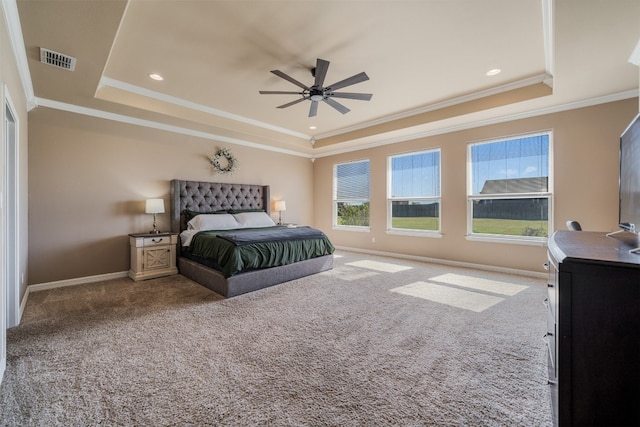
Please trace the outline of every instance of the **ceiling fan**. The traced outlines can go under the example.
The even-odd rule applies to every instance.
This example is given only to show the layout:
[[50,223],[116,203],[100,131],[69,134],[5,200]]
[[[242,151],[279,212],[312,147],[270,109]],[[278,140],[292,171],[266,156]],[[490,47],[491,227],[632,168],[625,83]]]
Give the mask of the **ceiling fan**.
[[315,78],[313,86],[307,86],[279,70],[271,70],[272,73],[290,82],[303,89],[301,92],[289,91],[259,91],[260,94],[285,94],[302,95],[302,97],[291,102],[279,106],[276,108],[285,108],[307,100],[311,101],[309,113],[309,117],[316,116],[319,102],[323,101],[344,115],[351,110],[334,99],[339,98],[370,101],[372,94],[343,92],[334,92],[338,89],[365,81],[369,79],[364,71],[348,78],[327,86],[323,86],[330,62],[322,59],[317,59],[316,67],[311,70],[312,76]]

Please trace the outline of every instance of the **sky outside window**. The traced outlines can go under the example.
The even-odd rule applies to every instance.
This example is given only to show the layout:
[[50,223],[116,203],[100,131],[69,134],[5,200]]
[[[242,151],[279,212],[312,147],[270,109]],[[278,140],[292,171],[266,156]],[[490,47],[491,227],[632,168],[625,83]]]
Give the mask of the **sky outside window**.
[[509,179],[543,177],[548,177],[549,160],[549,134],[534,136],[495,142],[475,144],[471,149],[473,179],[472,186],[473,195],[479,195],[484,185],[487,180]]
[[392,198],[425,197],[440,197],[440,151],[431,151],[420,153],[393,157],[391,162],[392,176]]

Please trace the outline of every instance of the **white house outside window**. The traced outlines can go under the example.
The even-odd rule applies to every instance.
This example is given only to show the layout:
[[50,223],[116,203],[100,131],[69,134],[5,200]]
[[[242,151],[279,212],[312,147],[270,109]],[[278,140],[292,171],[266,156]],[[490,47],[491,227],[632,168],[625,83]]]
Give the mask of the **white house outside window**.
[[341,227],[353,227],[368,230],[370,224],[369,220],[370,216],[369,204],[370,184],[370,173],[369,160],[337,164],[334,167],[334,226]]
[[550,164],[551,131],[485,142],[473,143],[468,146],[469,163],[468,186],[468,235],[537,241],[545,241],[550,232],[552,181],[549,174]]
[[420,233],[425,232],[440,232],[440,149],[426,151],[404,154],[389,157],[388,229],[392,231],[404,231]]

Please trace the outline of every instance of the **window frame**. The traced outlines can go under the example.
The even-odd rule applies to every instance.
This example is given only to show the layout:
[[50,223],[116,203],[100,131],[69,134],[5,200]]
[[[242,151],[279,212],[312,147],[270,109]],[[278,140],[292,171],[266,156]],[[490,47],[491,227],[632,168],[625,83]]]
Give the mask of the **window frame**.
[[[422,150],[403,153],[394,154],[387,156],[387,223],[386,232],[389,234],[396,234],[417,236],[442,237],[442,190],[442,151],[440,147],[435,147]],[[414,156],[429,153],[434,153],[438,152],[438,189],[437,187],[438,196],[424,196],[392,197],[393,183],[393,174],[392,163],[395,158]],[[393,202],[400,201],[418,201],[431,202],[436,201],[438,204],[438,228],[435,230],[429,230],[406,228],[394,228],[392,224],[393,222]]]
[[[467,231],[466,240],[490,241],[521,244],[538,245],[545,245],[554,228],[553,213],[553,188],[553,130],[547,130],[477,141],[467,143]],[[547,192],[510,193],[473,194],[473,170],[472,147],[480,145],[529,138],[539,136],[548,136],[548,150]],[[507,199],[547,199],[547,236],[533,236],[481,233],[473,232],[473,214],[474,202],[481,200],[504,200]]]
[[[332,228],[341,230],[354,231],[369,232],[371,228],[371,205],[370,201],[371,197],[371,163],[370,159],[359,159],[350,161],[335,163],[333,166],[332,211]],[[347,199],[338,199],[338,179],[337,172],[340,165],[353,164],[367,162],[369,166],[369,170],[367,178],[369,187],[367,191],[369,197],[366,199],[351,198]],[[346,203],[353,202],[367,204],[369,205],[369,216],[368,221],[369,225],[365,226],[351,225],[342,225],[338,224],[338,203]]]

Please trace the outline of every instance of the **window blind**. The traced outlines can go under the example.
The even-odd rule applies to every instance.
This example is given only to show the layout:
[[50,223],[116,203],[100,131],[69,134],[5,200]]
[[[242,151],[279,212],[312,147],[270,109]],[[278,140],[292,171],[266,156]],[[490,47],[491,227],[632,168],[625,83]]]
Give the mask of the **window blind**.
[[336,200],[369,200],[369,175],[370,171],[369,166],[369,160],[363,161],[340,164],[336,165]]

